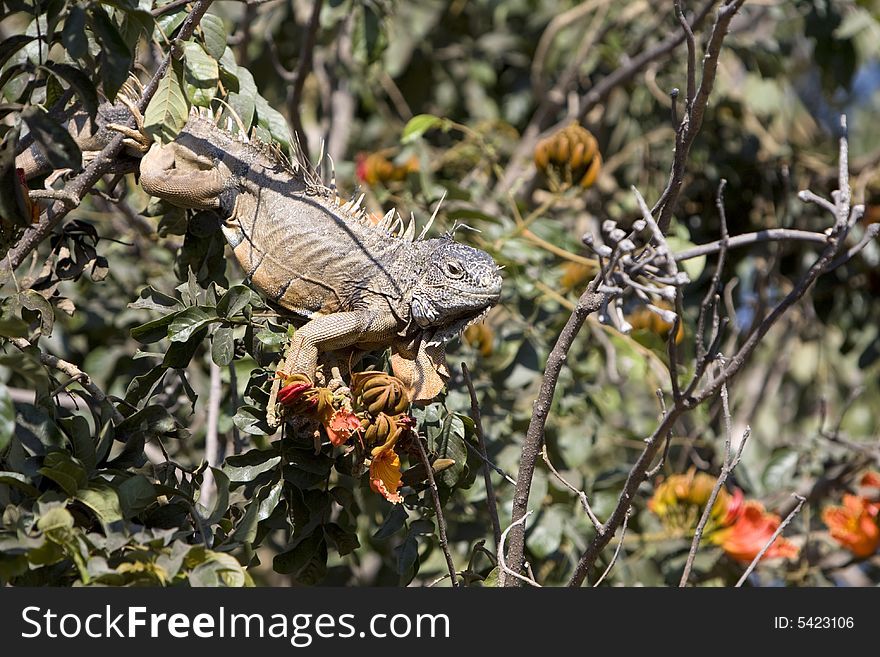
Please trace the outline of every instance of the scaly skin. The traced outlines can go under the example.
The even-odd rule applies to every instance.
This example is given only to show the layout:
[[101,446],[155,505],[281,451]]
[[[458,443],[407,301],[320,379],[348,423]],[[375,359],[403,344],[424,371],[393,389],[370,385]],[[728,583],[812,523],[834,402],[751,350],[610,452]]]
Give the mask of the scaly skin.
[[[445,343],[488,311],[500,298],[501,282],[496,263],[487,253],[455,242],[449,235],[436,239],[415,239],[412,224],[406,230],[393,212],[378,224],[354,203],[342,203],[304,163],[288,162],[272,147],[242,139],[218,127],[212,120],[193,113],[181,133],[169,144],[153,144],[140,163],[140,183],[146,192],[179,207],[216,210],[222,218],[221,228],[249,282],[274,303],[310,319],[295,334],[277,371],[282,374],[303,373],[314,379],[320,353],[345,349],[369,351],[391,347],[393,372],[406,383],[411,400],[428,400],[439,394],[448,375],[444,352]],[[276,380],[270,405],[270,422],[274,422],[274,400],[279,384]]]

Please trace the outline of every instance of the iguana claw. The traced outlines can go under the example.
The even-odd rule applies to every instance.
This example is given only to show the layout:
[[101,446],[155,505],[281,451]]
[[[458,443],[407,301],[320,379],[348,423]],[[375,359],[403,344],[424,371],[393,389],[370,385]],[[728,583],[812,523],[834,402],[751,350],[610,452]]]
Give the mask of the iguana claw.
[[111,130],[121,133],[124,137],[123,144],[127,147],[135,151],[137,154],[142,155],[148,152],[153,143],[152,137],[146,133],[144,125],[144,117],[130,94],[131,88],[124,87],[122,92],[117,95],[117,99],[121,103],[129,110],[136,122],[136,129],[117,123],[109,123],[106,127]]

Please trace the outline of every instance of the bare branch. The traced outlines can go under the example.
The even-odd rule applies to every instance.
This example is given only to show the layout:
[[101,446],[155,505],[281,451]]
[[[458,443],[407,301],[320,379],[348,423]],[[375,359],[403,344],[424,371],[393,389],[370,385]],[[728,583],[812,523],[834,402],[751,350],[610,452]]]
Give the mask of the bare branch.
[[448,545],[445,519],[439,497],[439,493],[431,464],[428,458],[420,438],[417,436],[414,441],[418,450],[421,462],[426,471],[429,488],[430,489],[437,521],[440,546],[445,558],[453,587],[461,586],[456,576],[457,572]]
[[[727,241],[727,248],[737,248],[763,242],[780,241],[801,241],[820,244],[828,244],[828,235],[823,232],[815,232],[792,229],[776,228],[763,230],[731,237]],[[675,260],[679,262],[715,253],[721,251],[724,239],[693,247],[674,254]]]
[[533,406],[533,414],[529,424],[522,451],[513,502],[510,548],[510,561],[514,570],[521,570],[524,559],[524,530],[517,522],[525,516],[537,457],[544,442],[544,428],[548,417],[559,376],[568,353],[579,331],[587,317],[601,308],[607,296],[596,292],[600,277],[595,277],[578,301],[549,356],[538,397]]
[[[829,232],[825,248],[794,287],[759,323],[738,351],[724,366],[720,374],[710,381],[702,391],[692,396],[685,393],[680,401],[670,408],[652,434],[645,442],[645,447],[631,469],[618,498],[618,502],[604,526],[606,531],[598,533],[590,542],[581,557],[568,585],[579,586],[597,558],[610,541],[609,533],[614,532],[622,524],[640,485],[645,480],[652,461],[662,444],[660,438],[668,433],[681,416],[714,395],[737,374],[766,334],[787,311],[805,295],[819,276],[824,273],[839,251],[849,229],[850,203],[848,172],[840,171],[839,189],[848,191],[835,194],[835,224]],[[848,146],[845,133],[840,140],[840,159],[846,161],[848,153]]]
[[502,533],[497,554],[499,568],[501,572],[500,577],[501,580],[506,580],[506,576],[510,576],[519,581],[522,581],[536,587],[542,586],[533,579],[515,572],[508,567],[504,554],[504,548],[507,537],[511,530],[524,524],[533,511],[529,510],[522,517],[515,521]]
[[611,571],[616,562],[623,545],[630,515],[631,515],[630,510],[624,519],[621,531],[621,535],[616,549],[612,556],[612,558],[605,570],[593,585],[594,588],[598,587]]
[[578,496],[586,514],[597,531],[601,531],[602,527],[602,523],[598,519],[594,513],[589,502],[588,497],[584,491],[578,489],[565,479],[555,468],[549,458],[545,443],[542,447],[542,458],[558,481],[571,491]]
[[[118,411],[104,392],[93,383],[89,375],[73,364],[43,351],[39,351],[39,359],[42,364],[59,371],[77,381],[80,385],[97,403],[106,405],[111,411],[114,423],[118,425],[125,420],[124,416]],[[9,341],[22,352],[27,353],[33,348],[39,349],[22,338],[10,338]]]
[[481,415],[475,389],[466,363],[462,362],[461,366],[464,379],[470,395],[471,403],[471,416],[474,421],[480,452],[483,459],[483,473],[487,496],[487,505],[493,529],[493,534],[496,550],[500,546],[501,530],[497,507],[497,500],[489,471],[488,458],[483,430],[481,420]]
[[686,586],[690,575],[695,557],[700,545],[705,528],[710,518],[714,506],[721,489],[729,476],[740,461],[746,443],[750,435],[750,430],[747,426],[736,453],[731,459],[731,415],[729,406],[728,391],[726,386],[722,386],[720,394],[721,395],[725,433],[724,462],[720,473],[704,509],[696,529],[679,584],[680,588]]

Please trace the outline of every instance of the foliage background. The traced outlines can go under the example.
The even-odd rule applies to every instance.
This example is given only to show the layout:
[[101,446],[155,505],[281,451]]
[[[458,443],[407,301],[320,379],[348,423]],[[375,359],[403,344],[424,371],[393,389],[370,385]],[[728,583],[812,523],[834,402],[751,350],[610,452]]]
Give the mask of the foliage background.
[[[6,346],[0,356],[0,508],[0,582],[68,584],[431,584],[446,573],[431,499],[423,486],[410,488],[403,507],[386,504],[329,449],[321,453],[262,435],[269,369],[288,328],[247,288],[210,220],[152,203],[130,176],[86,200],[3,288],[2,336],[39,338],[39,348],[79,367],[111,400],[90,399],[71,378],[40,363],[38,350]],[[346,194],[357,186],[356,163],[376,152],[407,170],[399,179],[360,186],[370,208],[412,210],[423,223],[446,192],[434,232],[465,224],[456,237],[490,251],[505,268],[505,295],[480,332],[453,346],[450,391],[441,401],[415,413],[430,451],[458,462],[439,482],[451,555],[471,585],[494,581],[495,550],[467,389],[457,363],[467,361],[476,387],[490,461],[515,479],[522,443],[549,352],[591,272],[578,264],[581,235],[610,219],[628,227],[638,216],[632,184],[652,203],[666,186],[674,136],[669,90],[685,87],[686,51],[680,46],[614,88],[583,119],[603,154],[603,171],[592,189],[552,193],[519,147],[533,126],[543,129],[565,116],[566,107],[650,46],[679,29],[671,2],[455,1],[334,1],[322,3],[312,31],[313,3],[274,1],[215,2],[173,69],[180,86],[165,84],[163,114],[146,113],[154,135],[181,121],[187,107],[225,100],[266,138],[290,145],[288,125],[297,129],[312,162],[326,149]],[[716,187],[726,178],[726,211],[731,235],[775,227],[823,231],[828,221],[795,195],[804,188],[828,196],[837,179],[837,115],[849,115],[853,196],[867,205],[864,223],[880,220],[880,146],[876,116],[880,102],[880,6],[870,1],[748,1],[725,42],[703,130],[694,145],[670,242],[676,249],[719,239]],[[828,276],[769,333],[730,391],[735,437],[750,425],[753,434],[731,481],[771,509],[785,510],[792,491],[818,492],[786,532],[803,547],[797,561],[762,565],[751,582],[800,585],[877,583],[878,559],[845,559],[818,518],[878,457],[880,280],[877,243]],[[80,102],[114,96],[132,69],[148,80],[189,9],[164,10],[149,0],[5,2],[0,26],[3,133],[43,125],[29,107],[50,105],[69,88]],[[669,387],[664,339],[650,325],[625,335],[590,318],[566,359],[545,434],[551,460],[568,481],[587,493],[599,518],[611,512],[624,478],[661,412],[655,390]],[[729,353],[806,267],[815,244],[779,242],[732,250],[723,272],[733,317],[722,352]],[[532,485],[527,550],[537,581],[564,585],[594,529],[571,492],[539,466]],[[690,540],[666,536],[644,505],[656,482],[642,485],[619,559],[605,584],[662,585],[677,583]],[[694,467],[717,474],[724,431],[718,402],[702,405],[676,425],[663,475]],[[693,326],[712,273],[704,258],[688,263],[682,363],[693,359]],[[708,545],[699,552],[692,581],[713,586],[735,582],[742,568]],[[513,487],[497,471],[492,474],[502,525],[509,525]],[[63,138],[53,134],[61,162],[72,154]]]

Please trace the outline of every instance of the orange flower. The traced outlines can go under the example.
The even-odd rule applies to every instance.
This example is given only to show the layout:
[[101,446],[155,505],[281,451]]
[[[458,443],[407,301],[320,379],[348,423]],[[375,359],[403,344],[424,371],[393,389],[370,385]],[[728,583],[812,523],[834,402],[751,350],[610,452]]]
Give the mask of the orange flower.
[[[870,556],[876,552],[880,541],[880,525],[878,525],[878,511],[880,511],[880,504],[870,502],[863,497],[846,493],[843,498],[843,506],[826,508],[822,514],[822,519],[829,528],[833,538],[856,556],[862,558]],[[864,486],[867,476],[861,481]]]
[[403,499],[397,492],[401,485],[400,459],[394,450],[389,449],[373,454],[370,469],[370,486],[372,490],[378,493],[394,504],[402,503]]
[[[725,553],[732,558],[746,563],[751,562],[767,543],[782,521],[777,515],[766,512],[762,504],[752,500],[746,502],[732,526],[717,532],[710,538],[711,542],[721,546]],[[786,558],[797,558],[800,549],[790,541],[779,535],[761,559]]]
[[338,446],[348,441],[350,437],[360,429],[361,425],[360,421],[354,413],[344,409],[334,411],[330,416],[329,419],[323,422],[326,431],[331,442],[334,446]]

